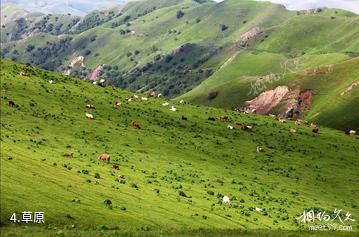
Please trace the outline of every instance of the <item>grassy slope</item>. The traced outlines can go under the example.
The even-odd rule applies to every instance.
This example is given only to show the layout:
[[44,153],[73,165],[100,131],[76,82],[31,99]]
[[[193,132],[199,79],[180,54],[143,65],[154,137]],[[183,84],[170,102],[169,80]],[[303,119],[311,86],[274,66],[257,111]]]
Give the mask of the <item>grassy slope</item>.
[[[313,135],[308,127],[300,126],[297,134],[291,136],[289,129],[294,123],[282,124],[263,116],[245,115],[229,112],[232,122],[238,120],[246,124],[257,123],[252,133],[225,129],[228,123],[207,121],[208,116],[220,116],[224,110],[191,105],[177,105],[178,111],[174,113],[161,106],[162,100],[151,99],[147,102],[126,102],[121,110],[112,109],[114,101],[123,101],[131,93],[111,88],[101,88],[85,82],[1,60],[1,87],[8,91],[1,95],[1,224],[8,227],[2,229],[5,234],[16,233],[21,236],[31,233],[19,224],[10,224],[8,220],[12,213],[26,210],[46,212],[46,228],[36,227],[37,236],[64,232],[76,235],[80,233],[87,236],[108,228],[120,228],[112,232],[156,231],[160,229],[180,232],[202,228],[209,229],[213,236],[224,236],[232,232],[220,232],[226,229],[278,229],[299,230],[294,220],[307,208],[316,207],[331,211],[335,208],[341,208],[352,213],[354,217],[358,217],[358,166],[354,164],[359,147],[356,139],[331,129],[321,128],[319,135]],[[112,162],[120,165],[120,171],[112,171],[112,165],[98,162],[96,157],[104,151],[112,155]],[[234,203],[231,208],[219,204],[217,194],[229,195]],[[273,144],[273,149],[265,149],[265,153],[255,153],[256,146],[263,146]],[[135,130],[129,127],[132,120],[138,121],[143,129]],[[126,174],[126,184],[120,184],[116,179],[118,174]],[[108,209],[103,202],[107,197],[113,201],[113,210]],[[252,207],[264,207],[267,214],[250,211]],[[85,112],[93,113],[97,119],[91,121],[85,119]],[[63,158],[62,153],[71,151],[75,153],[74,158]],[[96,104],[96,110],[88,110],[83,107],[87,103]],[[293,236],[297,235],[274,232],[268,236]],[[19,107],[13,108],[7,106],[7,100],[13,100]],[[19,76],[20,71],[30,71],[30,77]],[[181,121],[180,115],[186,115],[189,121]],[[181,189],[189,198],[178,196]],[[49,79],[55,80],[56,84],[48,84]],[[96,173],[100,174],[100,179],[93,178]],[[214,192],[213,196],[208,194],[209,189]],[[88,170],[90,174],[84,174],[82,170]],[[333,236],[340,235],[336,231]]]
[[[352,84],[358,81],[358,71],[359,59],[355,58],[338,64],[334,64],[333,72],[323,73],[329,67],[318,67],[321,68],[316,74],[308,75],[301,73],[288,73],[280,77],[281,79],[272,83],[266,83],[259,85],[264,87],[262,91],[269,90],[281,85],[286,85],[290,87],[299,86],[301,90],[310,89],[314,91],[314,103],[310,110],[303,117],[312,121],[317,122],[323,125],[340,129],[359,128],[358,119],[358,111],[353,109],[358,102],[358,87],[354,87],[352,91],[344,96],[339,95]],[[219,107],[225,107],[230,108],[234,106],[244,106],[244,102],[255,97],[251,92],[252,88],[258,77],[247,77],[243,75],[217,84],[213,81],[206,81],[202,84],[207,86],[196,89],[180,98],[189,99],[196,103],[204,104]],[[333,55],[324,55],[316,57],[312,60],[306,60],[306,65],[316,66],[318,61],[328,62],[337,60],[341,58],[337,53]],[[218,97],[212,100],[208,100],[207,96],[210,91],[218,91]],[[240,69],[235,70],[235,65],[230,65],[225,73],[229,76],[232,68],[235,73],[240,73]],[[267,64],[263,64],[259,63],[260,66],[256,68],[258,75],[264,75],[268,73],[261,73],[261,71]],[[246,60],[242,64],[248,63],[254,66],[250,60]],[[269,69],[268,72],[278,73],[278,71]],[[275,62],[274,57],[270,62]],[[250,68],[244,65],[244,69]],[[251,58],[245,55],[244,58]]]

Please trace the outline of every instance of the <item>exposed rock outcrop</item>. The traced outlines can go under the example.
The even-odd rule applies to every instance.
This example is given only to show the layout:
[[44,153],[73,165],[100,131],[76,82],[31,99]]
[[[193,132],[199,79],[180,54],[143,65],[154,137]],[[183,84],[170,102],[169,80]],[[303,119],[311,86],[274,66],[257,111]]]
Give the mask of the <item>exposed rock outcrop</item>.
[[66,75],[70,75],[72,71],[72,69],[76,66],[85,67],[84,63],[85,57],[80,55],[81,56],[79,56],[72,60],[70,64],[66,70],[65,70],[63,74]]

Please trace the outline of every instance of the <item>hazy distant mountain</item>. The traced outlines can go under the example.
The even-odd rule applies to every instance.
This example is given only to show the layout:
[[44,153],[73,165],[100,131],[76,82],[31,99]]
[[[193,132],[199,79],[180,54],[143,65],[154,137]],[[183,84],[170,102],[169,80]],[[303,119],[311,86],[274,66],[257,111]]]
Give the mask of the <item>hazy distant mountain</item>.
[[94,10],[102,8],[106,8],[127,2],[132,0],[104,0],[100,1],[82,0],[70,0],[72,1],[64,0],[59,0],[55,1],[47,0],[4,0],[1,4],[12,3],[18,4],[27,10],[32,12],[55,13],[65,14],[70,13],[73,15],[82,16]]

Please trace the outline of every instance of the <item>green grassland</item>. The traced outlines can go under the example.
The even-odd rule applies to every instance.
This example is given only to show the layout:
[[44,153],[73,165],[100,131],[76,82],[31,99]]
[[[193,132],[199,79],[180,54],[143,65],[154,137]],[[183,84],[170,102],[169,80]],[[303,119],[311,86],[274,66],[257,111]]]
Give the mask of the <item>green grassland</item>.
[[[352,221],[353,232],[300,232],[308,228],[296,219],[306,210],[313,208],[332,212],[336,207],[352,213],[354,219],[358,219],[358,166],[356,160],[359,148],[358,140],[339,131],[321,127],[319,134],[313,134],[310,127],[303,125],[297,127],[293,122],[283,124],[266,116],[246,115],[220,109],[170,101],[178,109],[175,113],[161,105],[165,100],[151,98],[147,101],[127,102],[126,98],[134,94],[111,87],[103,88],[81,80],[7,61],[1,60],[1,226],[2,236],[50,236],[54,235],[77,236],[294,236],[356,236],[358,231],[357,223]],[[12,212],[45,211],[46,224],[36,226],[9,222]],[[235,121],[254,126],[250,132],[240,130],[237,125],[233,131],[226,128],[228,124],[234,125]],[[228,113],[230,122],[207,121],[208,116],[216,117]],[[101,153],[108,153],[112,157],[111,165],[96,160]],[[228,195],[233,203],[231,207],[221,204],[221,195]],[[136,121],[142,126],[140,130],[131,128],[131,121]],[[117,100],[123,103],[122,109],[114,109],[113,105]],[[74,158],[63,158],[63,152],[74,152]],[[95,120],[85,119],[85,113],[94,113]],[[84,108],[87,103],[95,104],[96,110]],[[16,107],[8,107],[8,100],[16,102]],[[256,146],[264,147],[264,152],[256,153]],[[296,126],[297,134],[291,134],[289,130]],[[103,203],[107,198],[113,203],[109,206]],[[119,170],[113,170],[112,164],[119,164]],[[118,180],[118,174],[125,174],[125,179]],[[255,207],[263,208],[261,212],[253,211]],[[21,72],[26,72],[29,76],[20,76]],[[181,120],[183,114],[189,120]],[[53,85],[47,82],[54,79]]]

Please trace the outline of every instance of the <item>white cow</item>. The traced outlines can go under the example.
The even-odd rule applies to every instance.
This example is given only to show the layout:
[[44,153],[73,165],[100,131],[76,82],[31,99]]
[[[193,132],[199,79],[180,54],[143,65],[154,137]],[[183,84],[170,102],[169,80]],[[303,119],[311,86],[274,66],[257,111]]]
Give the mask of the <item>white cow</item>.
[[94,119],[94,115],[92,114],[86,113],[86,118],[88,119],[92,119],[90,120]]
[[157,99],[158,98],[162,97],[162,93],[160,93],[157,95]]
[[184,100],[180,100],[180,104],[184,104]]
[[52,80],[47,81],[51,84],[53,84],[55,82]]
[[143,101],[147,101],[149,99],[147,97],[143,97],[141,98]]
[[223,203],[227,205],[231,205],[231,202],[228,196],[224,196],[222,202],[223,200]]
[[172,106],[169,110],[175,112],[176,112],[177,108],[176,110],[176,107]]
[[356,135],[356,131],[354,130],[350,130],[349,133],[351,135]]
[[257,207],[256,206],[255,211],[260,212],[262,211],[262,209]]
[[227,128],[231,130],[234,128],[232,125],[227,125]]
[[132,96],[137,99],[138,98],[140,97],[138,96],[136,94]]
[[169,104],[170,103],[166,102],[161,105],[163,106],[168,106]]

